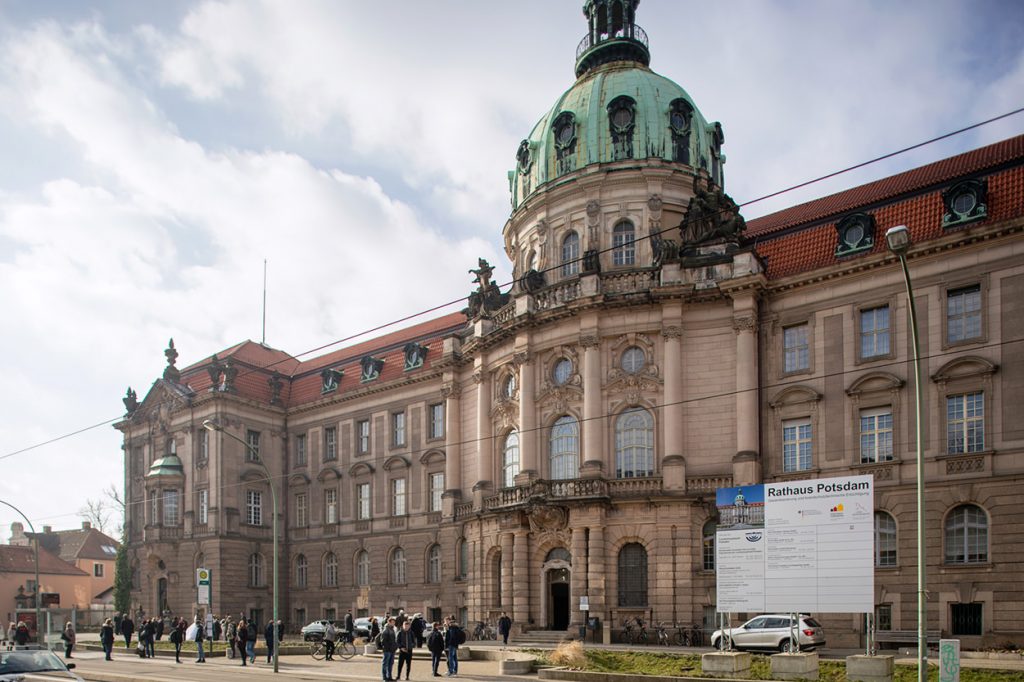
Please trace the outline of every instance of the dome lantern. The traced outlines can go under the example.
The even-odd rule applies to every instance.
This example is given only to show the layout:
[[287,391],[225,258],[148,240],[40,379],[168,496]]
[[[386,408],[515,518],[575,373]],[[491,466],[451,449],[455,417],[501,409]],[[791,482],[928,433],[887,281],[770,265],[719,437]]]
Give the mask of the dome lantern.
[[613,61],[635,61],[647,67],[651,61],[646,33],[635,22],[635,12],[640,0],[587,0],[582,10],[588,21],[588,33],[579,43],[576,53],[576,76],[579,77],[594,67]]

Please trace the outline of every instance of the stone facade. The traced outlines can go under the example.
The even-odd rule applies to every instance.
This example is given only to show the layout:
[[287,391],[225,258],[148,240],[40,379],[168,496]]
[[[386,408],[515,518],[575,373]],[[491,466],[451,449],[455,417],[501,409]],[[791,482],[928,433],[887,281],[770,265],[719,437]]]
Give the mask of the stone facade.
[[[876,584],[879,620],[892,629],[913,628],[916,602],[913,356],[902,270],[884,246],[884,229],[906,223],[915,242],[910,252],[925,368],[924,405],[930,628],[964,637],[965,647],[1019,638],[1024,631],[1024,564],[1013,540],[1020,528],[1011,499],[1024,478],[1024,427],[1018,426],[1024,387],[1024,257],[1024,138],[1018,138],[753,221],[745,227],[721,186],[721,164],[631,158],[565,168],[548,159],[557,178],[536,186],[524,181],[502,235],[517,281],[508,294],[495,291],[485,261],[474,272],[480,283],[466,310],[302,363],[281,351],[246,342],[178,371],[172,343],[165,372],[139,404],[130,390],[123,422],[129,546],[134,568],[133,600],[146,612],[196,610],[195,568],[213,569],[213,611],[271,616],[271,493],[277,494],[281,535],[281,617],[292,629],[315,617],[396,610],[492,621],[505,610],[520,629],[566,628],[581,624],[580,596],[607,627],[635,616],[654,621],[714,625],[714,493],[720,487],[791,479],[871,473],[879,512]],[[820,614],[832,645],[861,644],[863,617]],[[969,178],[981,215],[961,197],[951,215],[946,197]],[[714,123],[700,136],[716,155],[722,128]],[[596,70],[646,67],[596,59]]]

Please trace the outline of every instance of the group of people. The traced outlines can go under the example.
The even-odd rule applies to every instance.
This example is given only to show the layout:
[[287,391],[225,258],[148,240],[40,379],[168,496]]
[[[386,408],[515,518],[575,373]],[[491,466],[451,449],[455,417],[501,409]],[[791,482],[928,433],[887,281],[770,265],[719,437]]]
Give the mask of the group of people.
[[9,627],[6,631],[0,625],[0,637],[8,647],[16,645],[23,646],[27,644],[31,639],[31,633],[26,623],[22,622],[16,623],[11,621]]
[[[421,627],[419,636],[413,630],[414,618],[407,618],[401,612],[398,617],[388,618],[384,628],[375,640],[382,652],[382,679],[386,682],[401,680],[404,671],[406,680],[410,679],[413,650],[422,644],[422,633],[426,626]],[[435,621],[430,634],[426,641],[427,647],[431,654],[432,675],[436,677],[441,676],[438,670],[443,655],[447,664],[447,676],[456,677],[458,672],[458,647],[465,642],[466,636],[454,615],[444,619],[444,625]],[[397,674],[393,674],[396,655],[398,661]]]

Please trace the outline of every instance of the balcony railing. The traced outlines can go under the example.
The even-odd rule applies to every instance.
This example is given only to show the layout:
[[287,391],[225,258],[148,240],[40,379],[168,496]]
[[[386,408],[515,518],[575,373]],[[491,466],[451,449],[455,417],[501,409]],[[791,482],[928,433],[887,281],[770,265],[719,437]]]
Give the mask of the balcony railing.
[[709,477],[700,477],[688,478],[686,482],[686,489],[687,493],[693,493],[702,494],[713,493],[719,488],[727,488],[733,485],[731,476],[711,476]]
[[658,283],[658,274],[656,270],[637,270],[603,273],[601,277],[601,292],[605,294],[622,294],[646,292]]
[[631,24],[623,27],[617,31],[607,34],[599,34],[597,35],[589,34],[584,37],[578,45],[576,52],[577,61],[587,51],[596,46],[609,41],[621,39],[632,40],[638,42],[649,49],[649,44],[646,32],[639,26],[635,24]]
[[581,293],[580,283],[578,279],[573,280],[560,283],[550,286],[536,293],[534,299],[537,310],[544,310],[559,306],[576,299],[580,297]]
[[473,502],[464,502],[455,504],[454,509],[454,519],[457,521],[470,517],[473,513]]
[[611,497],[629,497],[644,496],[660,494],[662,491],[662,481],[661,477],[647,477],[643,478],[632,478],[612,479],[608,481],[609,492]]

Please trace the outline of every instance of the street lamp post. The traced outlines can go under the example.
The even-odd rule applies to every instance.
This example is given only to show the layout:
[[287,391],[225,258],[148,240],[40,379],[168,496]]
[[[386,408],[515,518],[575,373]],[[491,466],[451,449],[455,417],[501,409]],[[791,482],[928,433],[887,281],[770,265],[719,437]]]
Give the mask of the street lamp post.
[[273,621],[272,625],[273,637],[273,669],[276,674],[279,670],[279,648],[280,642],[278,624],[279,619],[278,606],[279,602],[278,589],[279,582],[278,577],[279,552],[278,547],[278,509],[276,493],[271,474],[257,451],[248,443],[239,437],[224,430],[222,426],[213,420],[208,419],[203,421],[203,427],[210,431],[219,432],[241,443],[251,455],[251,460],[263,469],[270,489],[272,505],[273,568]]
[[925,682],[927,674],[925,551],[925,533],[924,479],[922,445],[923,439],[922,410],[922,379],[917,317],[910,275],[906,257],[911,244],[909,232],[906,226],[894,226],[885,233],[889,250],[898,257],[902,267],[906,287],[911,320],[911,329],[914,357],[916,432],[917,562],[917,579],[918,585],[917,608],[918,662],[918,682]]
[[40,583],[39,562],[39,538],[35,531],[33,524],[21,510],[8,502],[0,500],[1,503],[9,507],[18,513],[27,523],[33,535],[34,543],[35,579],[35,612],[36,632],[37,640],[39,640],[41,632],[40,627],[41,587]]

